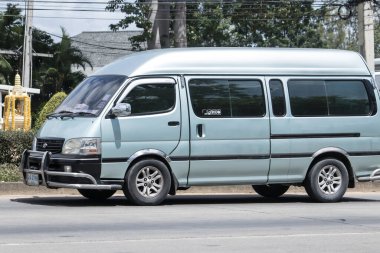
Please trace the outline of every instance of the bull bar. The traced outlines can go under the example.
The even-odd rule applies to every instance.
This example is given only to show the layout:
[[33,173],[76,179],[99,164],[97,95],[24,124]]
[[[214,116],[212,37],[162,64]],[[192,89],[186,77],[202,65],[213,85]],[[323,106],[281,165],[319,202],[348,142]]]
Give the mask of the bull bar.
[[[52,153],[47,151],[43,152],[39,151],[24,150],[19,168],[23,175],[24,183],[29,186],[26,176],[28,174],[35,174],[39,175],[38,185],[31,185],[32,186],[38,186],[40,185],[45,186],[48,188],[61,188],[82,189],[105,190],[118,190],[122,189],[122,186],[117,184],[99,184],[93,176],[89,174],[85,173],[72,172],[50,171],[48,170],[51,159]],[[50,176],[67,177],[78,178],[82,178],[90,180],[92,184],[71,184],[65,183],[55,182],[48,180]],[[40,167],[30,167],[30,157],[40,160]]]

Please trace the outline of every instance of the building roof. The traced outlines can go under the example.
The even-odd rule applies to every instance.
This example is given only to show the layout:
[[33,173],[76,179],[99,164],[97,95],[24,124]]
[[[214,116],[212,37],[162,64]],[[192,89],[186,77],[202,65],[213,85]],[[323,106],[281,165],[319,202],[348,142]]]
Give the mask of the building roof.
[[[140,35],[143,31],[119,31],[115,32],[109,31],[95,31],[93,32],[89,31],[87,32],[83,32],[79,34],[72,37],[72,45],[80,49],[87,58],[89,59],[93,66],[94,70],[98,69],[110,63],[123,56],[128,55],[132,53],[132,47],[129,38],[133,36]],[[86,72],[92,72],[90,67],[86,68]]]
[[298,49],[276,48],[185,48],[181,49],[168,49],[150,50],[129,55],[110,64],[95,73],[95,75],[110,74],[117,74],[129,76],[171,74],[181,74],[204,75],[210,74],[223,75],[229,74],[252,75],[322,75],[370,76],[371,74],[363,58],[356,52],[342,50],[324,49]]

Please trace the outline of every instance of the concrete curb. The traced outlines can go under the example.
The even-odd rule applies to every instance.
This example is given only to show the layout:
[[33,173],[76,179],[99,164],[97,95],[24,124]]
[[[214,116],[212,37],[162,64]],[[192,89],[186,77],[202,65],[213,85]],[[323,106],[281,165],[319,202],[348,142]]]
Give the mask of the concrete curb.
[[[12,183],[2,182],[0,185],[0,195],[78,195],[77,190],[71,189],[49,189],[45,187],[33,187],[27,186],[21,182],[16,182]],[[254,193],[252,187],[248,185],[244,185],[242,186],[239,185],[235,186],[202,186],[192,187],[185,191],[177,191],[177,194],[223,194]],[[348,192],[380,192],[380,182],[368,182],[366,183],[357,183],[355,189],[348,189]],[[303,187],[294,187],[292,186],[289,191],[289,193],[303,193],[305,192]]]

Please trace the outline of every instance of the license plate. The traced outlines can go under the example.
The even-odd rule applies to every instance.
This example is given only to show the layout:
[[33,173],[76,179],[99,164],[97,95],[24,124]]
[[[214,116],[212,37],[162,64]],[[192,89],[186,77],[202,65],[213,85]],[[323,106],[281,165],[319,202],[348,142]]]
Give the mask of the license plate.
[[26,173],[26,184],[30,186],[38,186],[39,184],[39,176],[38,174]]

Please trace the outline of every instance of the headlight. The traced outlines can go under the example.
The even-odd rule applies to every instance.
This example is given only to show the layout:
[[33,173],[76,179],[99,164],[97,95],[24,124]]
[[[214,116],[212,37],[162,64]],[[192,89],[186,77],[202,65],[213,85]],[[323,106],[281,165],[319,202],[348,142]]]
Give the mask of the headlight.
[[63,147],[62,152],[64,154],[78,154],[82,155],[99,154],[101,153],[100,140],[100,138],[77,138],[73,139],[70,139],[66,141]]

